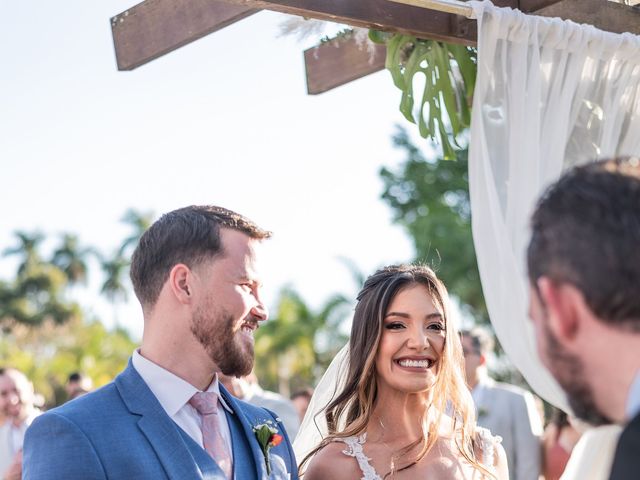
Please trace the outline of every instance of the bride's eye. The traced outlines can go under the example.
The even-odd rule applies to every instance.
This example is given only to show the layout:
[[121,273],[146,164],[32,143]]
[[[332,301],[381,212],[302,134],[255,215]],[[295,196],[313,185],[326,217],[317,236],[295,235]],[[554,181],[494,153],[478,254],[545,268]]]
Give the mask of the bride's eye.
[[427,329],[430,330],[441,331],[445,330],[445,328],[444,324],[440,323],[433,323],[428,325],[427,324]]
[[392,323],[387,323],[384,328],[390,330],[394,330],[403,328],[404,326],[402,323],[398,322],[390,322]]

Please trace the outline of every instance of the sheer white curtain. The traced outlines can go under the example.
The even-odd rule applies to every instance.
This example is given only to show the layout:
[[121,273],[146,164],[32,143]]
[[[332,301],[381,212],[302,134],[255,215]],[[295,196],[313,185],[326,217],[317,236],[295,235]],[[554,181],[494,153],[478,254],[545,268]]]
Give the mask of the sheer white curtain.
[[486,2],[471,2],[478,18],[478,73],[474,97],[470,147],[469,172],[474,241],[484,293],[494,329],[508,356],[538,394],[553,404],[566,409],[564,394],[537,357],[532,329],[527,317],[528,295],[525,256],[529,235],[528,223],[536,200],[545,187],[570,166],[614,155],[640,153],[640,37],[629,34],[614,34],[555,18],[536,17],[506,8],[497,8]]

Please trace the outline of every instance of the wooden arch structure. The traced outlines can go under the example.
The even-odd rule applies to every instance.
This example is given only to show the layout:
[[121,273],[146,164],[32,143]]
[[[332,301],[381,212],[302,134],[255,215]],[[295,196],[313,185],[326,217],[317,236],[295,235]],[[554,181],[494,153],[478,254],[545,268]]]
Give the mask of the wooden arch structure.
[[[469,45],[475,45],[477,33],[476,22],[454,14],[431,10],[412,5],[386,0],[147,0],[113,17],[111,23],[118,69],[131,70],[264,9],[300,16],[396,33],[402,33],[422,38]],[[374,55],[359,48],[353,40],[336,39],[304,52],[309,94],[321,93],[384,68],[385,46],[377,46]],[[607,0],[492,0],[496,6],[517,8],[526,13],[568,19],[580,23],[591,24],[603,30],[619,33],[626,32],[640,34],[640,8]],[[414,0],[407,3],[421,3]]]

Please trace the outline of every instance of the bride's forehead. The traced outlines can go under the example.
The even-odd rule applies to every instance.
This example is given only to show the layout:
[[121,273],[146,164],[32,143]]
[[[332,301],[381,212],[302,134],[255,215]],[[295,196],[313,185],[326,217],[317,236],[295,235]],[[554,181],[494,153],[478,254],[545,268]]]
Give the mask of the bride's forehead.
[[420,283],[410,283],[398,289],[390,299],[386,308],[387,311],[398,305],[404,305],[408,306],[421,307],[432,311],[436,311],[442,314],[442,305],[431,289]]

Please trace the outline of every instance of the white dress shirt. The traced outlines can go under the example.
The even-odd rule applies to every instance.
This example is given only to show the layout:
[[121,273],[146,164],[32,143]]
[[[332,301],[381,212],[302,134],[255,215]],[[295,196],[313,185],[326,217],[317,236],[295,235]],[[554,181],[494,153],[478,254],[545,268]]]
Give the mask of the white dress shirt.
[[[197,388],[184,380],[142,356],[136,349],[132,357],[132,364],[159,402],[170,418],[197,443],[204,448],[201,426],[201,417],[197,410],[188,403],[195,393],[200,392]],[[223,409],[233,413],[220,394],[218,379],[216,374],[213,381],[206,391],[218,393],[218,404],[219,412],[218,417],[220,430],[233,460],[233,452],[230,431],[226,416]]]
[[629,390],[625,412],[628,420],[632,420],[634,417],[640,413],[640,371],[637,371]]

